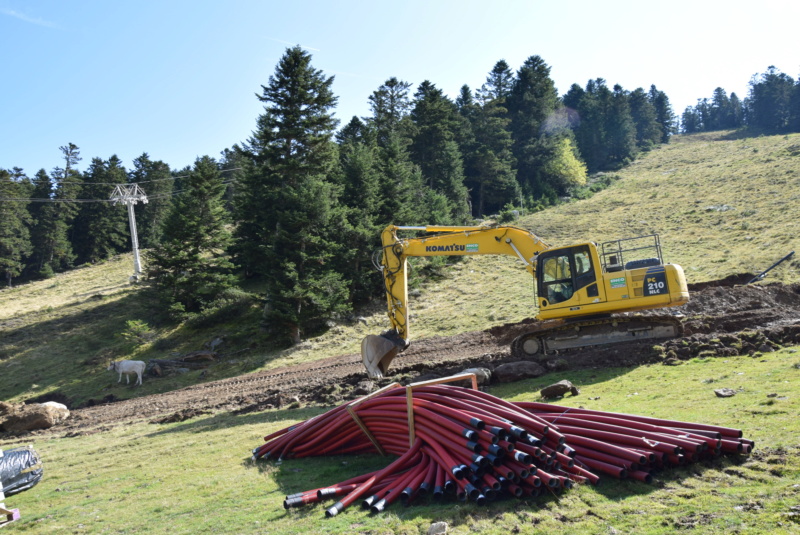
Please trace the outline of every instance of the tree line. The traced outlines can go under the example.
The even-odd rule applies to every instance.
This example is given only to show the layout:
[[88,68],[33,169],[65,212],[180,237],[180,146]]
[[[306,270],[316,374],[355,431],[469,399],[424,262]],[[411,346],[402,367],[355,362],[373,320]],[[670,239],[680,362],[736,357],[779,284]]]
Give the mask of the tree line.
[[339,125],[333,114],[338,100],[332,91],[333,79],[311,65],[311,55],[298,46],[286,50],[258,97],[264,107],[248,140],[224,150],[218,160],[204,155],[188,168],[173,172],[166,163],[141,155],[127,171],[117,157],[94,158],[86,171],[79,171],[80,151],[74,143],[61,147],[65,166],[28,178],[20,168],[0,171],[0,268],[9,285],[14,277],[45,277],[79,264],[98,261],[129,248],[126,210],[105,201],[113,184],[136,183],[143,185],[151,202],[136,206],[140,245],[148,250],[146,267],[167,308],[181,315],[219,307],[240,278],[260,278],[264,287],[264,316],[276,335],[296,342],[326,321],[381,293],[382,282],[373,270],[372,257],[381,229],[388,224],[459,224],[513,209],[538,210],[585,185],[589,174],[621,167],[640,152],[669,141],[677,122],[667,96],[654,86],[629,91],[598,78],[559,96],[544,59],[532,55],[515,71],[502,59],[495,64],[479,89],[464,85],[454,100],[428,80],[417,85],[390,77],[369,96],[370,115]]
[[699,99],[696,105],[687,107],[681,117],[681,131],[688,134],[706,131],[745,128],[764,133],[781,133],[800,132],[800,78],[796,81],[772,65],[763,73],[755,75],[750,79],[748,96],[742,100],[733,92],[729,96],[723,88],[717,87],[714,91],[712,97]]

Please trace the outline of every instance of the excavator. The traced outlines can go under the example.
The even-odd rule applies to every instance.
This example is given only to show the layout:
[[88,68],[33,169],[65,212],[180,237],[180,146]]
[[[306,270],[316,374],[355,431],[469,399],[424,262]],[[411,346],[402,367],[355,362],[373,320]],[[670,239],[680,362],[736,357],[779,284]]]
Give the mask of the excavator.
[[[663,264],[660,241],[657,234],[616,240],[600,244],[586,242],[554,248],[530,231],[513,226],[495,225],[467,226],[402,226],[388,225],[381,234],[382,248],[376,254],[375,263],[384,280],[391,328],[379,335],[368,335],[362,340],[361,351],[362,359],[369,376],[375,379],[386,375],[393,359],[410,345],[407,258],[412,257],[491,255],[508,255],[518,258],[533,278],[539,312],[530,330],[515,338],[511,344],[511,354],[524,358],[542,359],[560,350],[654,338],[673,338],[681,333],[680,321],[672,316],[632,315],[622,313],[678,306],[689,302],[689,293],[683,269],[676,264]],[[400,238],[398,232],[423,231],[423,236]]]

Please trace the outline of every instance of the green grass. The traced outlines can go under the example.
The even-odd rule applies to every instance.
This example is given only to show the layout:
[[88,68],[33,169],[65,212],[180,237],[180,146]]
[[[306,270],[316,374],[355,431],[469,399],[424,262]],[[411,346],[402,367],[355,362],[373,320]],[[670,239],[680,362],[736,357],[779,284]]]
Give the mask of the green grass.
[[[332,483],[385,466],[388,461],[380,456],[337,456],[310,459],[251,462],[249,450],[263,443],[263,435],[323,412],[320,407],[237,415],[222,413],[168,425],[141,423],[87,436],[1,441],[2,448],[31,443],[43,457],[46,475],[38,487],[7,499],[8,505],[22,509],[23,521],[12,528],[19,533],[424,533],[432,522],[448,521],[454,534],[544,533],[672,533],[685,530],[707,533],[796,533],[800,527],[789,514],[800,496],[800,423],[795,416],[800,410],[800,353],[790,348],[756,358],[742,357],[689,361],[679,366],[650,366],[570,372],[569,379],[581,388],[581,395],[560,400],[559,404],[742,427],[747,437],[756,440],[756,452],[749,456],[729,456],[659,473],[654,485],[604,478],[598,486],[581,485],[558,496],[496,502],[484,507],[454,502],[439,504],[424,502],[405,509],[397,503],[377,517],[354,506],[332,519],[325,519],[324,510],[334,502],[285,511],[282,506],[283,496]],[[540,387],[564,377],[553,375],[492,388],[491,393],[514,401],[537,400]],[[725,386],[739,391],[733,398],[716,398],[712,389]]]

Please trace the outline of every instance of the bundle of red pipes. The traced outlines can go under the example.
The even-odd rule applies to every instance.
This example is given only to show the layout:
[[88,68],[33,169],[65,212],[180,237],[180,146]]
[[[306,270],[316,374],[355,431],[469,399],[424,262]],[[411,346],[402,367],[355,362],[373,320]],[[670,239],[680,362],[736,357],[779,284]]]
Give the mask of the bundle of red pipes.
[[397,455],[397,459],[381,470],[325,487],[285,497],[284,508],[293,507],[342,496],[325,514],[332,517],[360,498],[363,507],[379,512],[399,498],[404,505],[430,494],[435,501],[449,494],[481,504],[502,496],[536,496],[544,490],[557,493],[577,482],[597,483],[600,474],[651,482],[653,470],[726,453],[749,453],[755,444],[738,429],[530,402],[511,403],[476,389],[423,383],[402,388],[395,384],[376,393],[265,437],[265,444],[253,450],[253,458],[289,459],[321,455],[375,453]]

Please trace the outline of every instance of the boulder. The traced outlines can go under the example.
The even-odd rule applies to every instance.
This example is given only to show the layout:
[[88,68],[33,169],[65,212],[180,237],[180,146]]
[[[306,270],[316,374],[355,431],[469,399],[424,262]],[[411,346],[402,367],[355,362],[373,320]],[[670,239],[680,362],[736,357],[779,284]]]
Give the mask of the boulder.
[[15,405],[12,404],[7,402],[0,401],[0,416],[4,416],[5,415],[10,414],[16,410]]
[[734,396],[736,393],[735,391],[729,388],[722,388],[720,389],[715,389],[714,391],[717,397],[725,398]]
[[544,399],[564,396],[568,391],[574,396],[580,393],[579,389],[573,385],[569,380],[563,380],[550,385],[540,390],[540,394]]
[[427,535],[445,535],[448,533],[449,525],[445,522],[435,522],[428,527]]
[[478,385],[487,385],[491,382],[492,373],[490,369],[486,368],[470,368],[465,370],[461,373],[468,374],[474,374]]
[[69,417],[69,412],[62,404],[62,407],[57,407],[52,404],[32,404],[28,405],[24,405],[17,410],[5,416],[4,420],[0,424],[3,429],[8,432],[24,432],[42,429],[48,429],[60,423]]
[[538,377],[547,373],[545,369],[537,363],[530,361],[520,361],[503,364],[495,368],[494,372],[494,376],[497,381],[501,383],[513,382],[524,379]]

